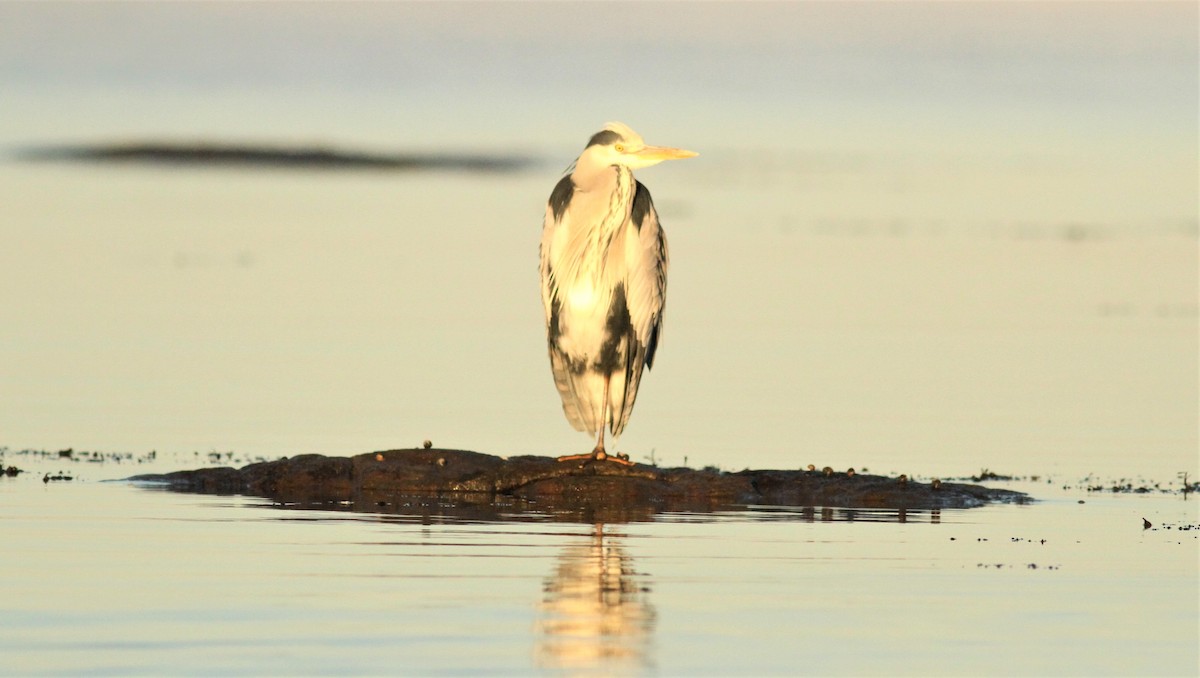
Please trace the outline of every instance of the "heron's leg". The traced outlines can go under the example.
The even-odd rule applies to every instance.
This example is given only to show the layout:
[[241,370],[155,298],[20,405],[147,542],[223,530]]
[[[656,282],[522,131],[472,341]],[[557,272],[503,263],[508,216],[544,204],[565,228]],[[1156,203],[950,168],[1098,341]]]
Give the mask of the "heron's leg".
[[609,388],[611,375],[605,375],[604,379],[604,383],[600,423],[599,429],[597,437],[597,442],[592,454],[597,460],[604,460],[608,457],[605,449],[604,442],[605,430],[608,425],[609,395]]
[[606,375],[604,381],[604,387],[602,405],[602,412],[596,445],[593,451],[589,454],[571,455],[558,457],[556,461],[609,461],[632,467],[635,463],[623,458],[608,454],[605,449],[604,442],[605,429],[608,425],[609,397],[609,389],[610,375]]

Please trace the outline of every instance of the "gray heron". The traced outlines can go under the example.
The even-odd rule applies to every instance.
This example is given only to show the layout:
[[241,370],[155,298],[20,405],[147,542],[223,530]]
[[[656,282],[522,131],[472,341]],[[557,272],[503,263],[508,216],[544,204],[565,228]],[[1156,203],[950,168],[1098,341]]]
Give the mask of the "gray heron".
[[676,148],[646,145],[640,135],[622,123],[610,123],[591,137],[586,147],[553,189],[546,208],[540,251],[541,286],[551,367],[567,420],[576,430],[597,436],[592,453],[562,456],[558,460],[610,460],[631,466],[626,456],[612,456],[605,451],[605,427],[610,428],[614,441],[622,432],[631,414],[644,366],[651,368],[661,334],[668,262],[667,244],[648,190],[633,177],[632,171],[667,160],[694,157],[697,153]]

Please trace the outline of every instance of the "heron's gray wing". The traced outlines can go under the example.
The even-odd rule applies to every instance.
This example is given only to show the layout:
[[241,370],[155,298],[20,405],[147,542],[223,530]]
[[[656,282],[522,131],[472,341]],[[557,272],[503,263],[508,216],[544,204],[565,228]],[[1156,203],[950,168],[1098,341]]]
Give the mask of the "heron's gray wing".
[[556,235],[569,228],[564,219],[574,188],[569,174],[562,177],[553,190],[545,211],[542,239],[539,250],[540,260],[540,270],[542,297],[547,323],[550,322],[553,296],[555,291],[555,278],[553,268],[554,251],[552,251]]
[[611,394],[612,410],[612,433],[618,437],[627,422],[635,402],[643,367],[651,367],[660,337],[665,300],[667,271],[669,260],[667,243],[649,192],[641,183],[637,182],[631,209],[631,221],[625,245],[626,263],[628,277],[626,282],[627,306],[630,319],[631,334],[627,344],[627,358],[623,392]]
[[596,374],[578,368],[567,353],[560,348],[559,339],[566,319],[560,316],[562,305],[557,268],[567,268],[571,254],[566,246],[571,236],[570,216],[567,210],[574,189],[570,177],[566,175],[559,182],[552,193],[545,212],[542,241],[540,247],[540,267],[541,289],[546,321],[548,349],[553,374],[567,420],[577,430],[595,434],[602,425],[600,418],[603,383]]

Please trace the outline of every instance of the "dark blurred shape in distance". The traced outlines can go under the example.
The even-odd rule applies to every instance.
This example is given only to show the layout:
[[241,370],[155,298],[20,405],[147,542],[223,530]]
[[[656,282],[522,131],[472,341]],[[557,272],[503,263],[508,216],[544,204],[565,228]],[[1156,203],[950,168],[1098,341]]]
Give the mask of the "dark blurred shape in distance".
[[47,146],[26,149],[17,154],[20,159],[36,161],[101,162],[246,167],[275,167],[315,169],[438,170],[485,173],[502,173],[519,171],[534,164],[534,159],[527,157],[465,153],[376,153],[347,151],[324,147],[296,147],[208,143],[177,143],[136,142],[111,144]]

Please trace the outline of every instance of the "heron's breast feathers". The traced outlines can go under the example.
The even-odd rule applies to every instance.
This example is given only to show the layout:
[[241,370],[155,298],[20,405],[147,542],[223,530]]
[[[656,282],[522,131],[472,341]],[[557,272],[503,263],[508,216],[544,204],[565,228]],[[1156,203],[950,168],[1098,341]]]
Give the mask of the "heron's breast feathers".
[[620,341],[646,346],[658,330],[665,294],[666,248],[649,193],[627,170],[614,172],[612,185],[604,191],[581,191],[565,177],[556,188],[547,207],[541,250],[541,271],[548,335],[552,347],[584,364],[594,361],[615,341],[613,315],[618,309],[623,318]]

